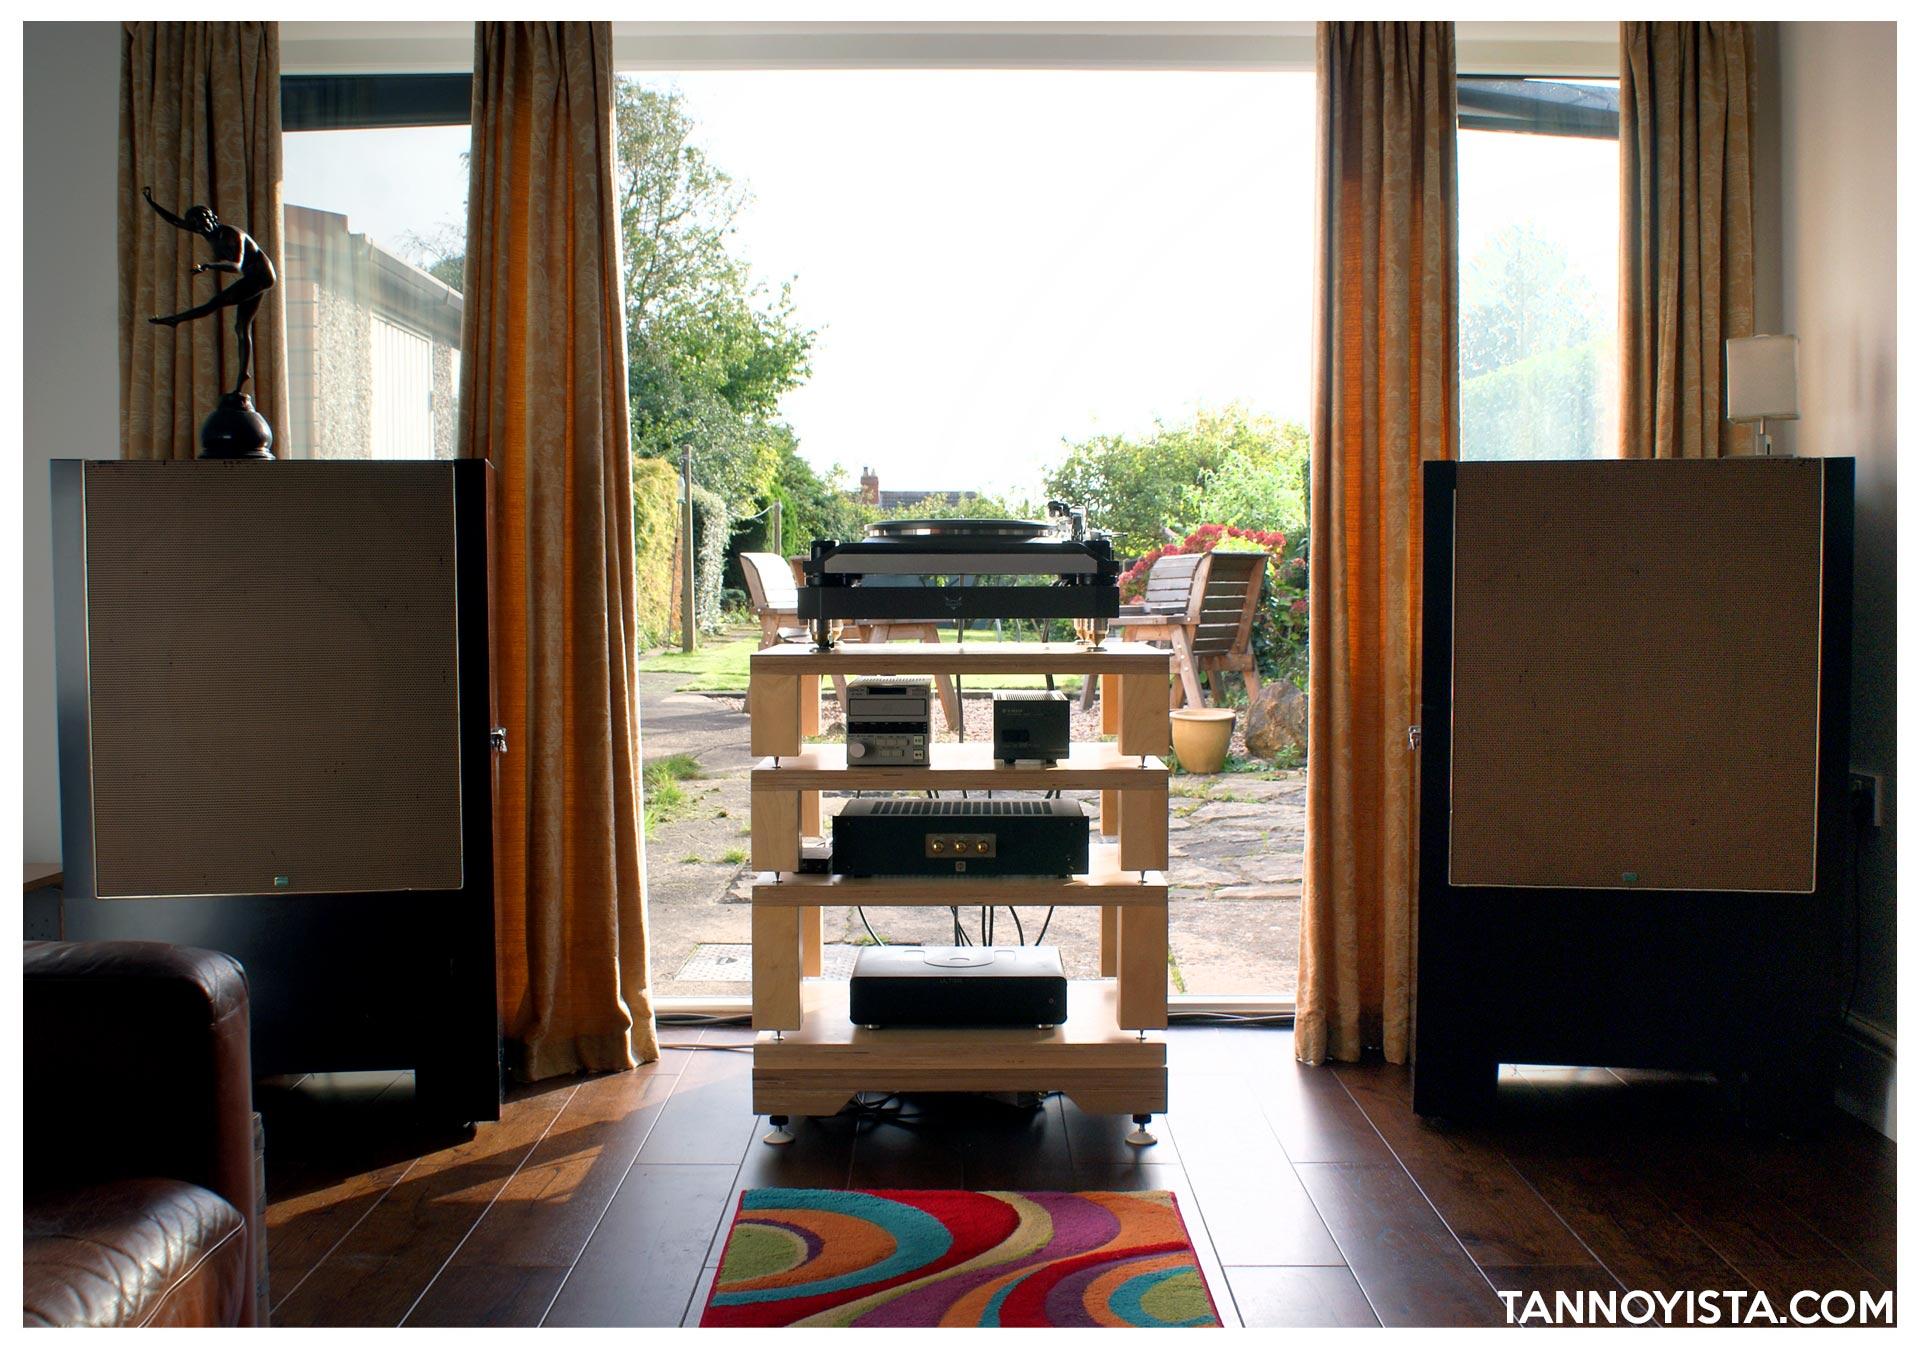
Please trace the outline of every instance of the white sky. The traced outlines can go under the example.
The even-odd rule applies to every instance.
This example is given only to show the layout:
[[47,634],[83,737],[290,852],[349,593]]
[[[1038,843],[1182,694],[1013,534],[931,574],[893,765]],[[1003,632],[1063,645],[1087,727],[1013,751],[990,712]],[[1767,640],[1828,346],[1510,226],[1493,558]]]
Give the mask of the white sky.
[[695,72],[646,80],[678,85],[715,161],[749,184],[755,197],[739,232],[741,251],[769,281],[793,275],[800,316],[820,331],[810,381],[782,404],[815,466],[875,467],[884,487],[1038,489],[1038,467],[1061,456],[1061,442],[1103,431],[1136,433],[1226,401],[1305,420],[1309,379],[1312,79],[1310,75],[1011,71]]
[[[1312,74],[1083,71],[752,71],[644,75],[647,84],[679,87],[710,157],[751,190],[736,249],[770,287],[791,276],[801,322],[819,329],[810,381],[782,402],[807,458],[819,468],[874,466],[886,487],[1037,492],[1040,469],[1063,454],[1062,442],[1101,432],[1141,433],[1227,402],[1305,422],[1309,412],[1314,126]],[[1459,150],[1463,262],[1504,222],[1528,216],[1563,240],[1612,313],[1617,230],[1615,143],[1464,133]],[[352,228],[401,253],[408,235],[464,222],[466,128],[288,135],[286,201],[348,213]]]
[[412,256],[406,245],[409,231],[426,237],[445,224],[464,235],[468,169],[462,157],[471,143],[470,127],[459,126],[286,133],[283,137],[283,194],[285,203],[348,214],[350,227],[391,252]]

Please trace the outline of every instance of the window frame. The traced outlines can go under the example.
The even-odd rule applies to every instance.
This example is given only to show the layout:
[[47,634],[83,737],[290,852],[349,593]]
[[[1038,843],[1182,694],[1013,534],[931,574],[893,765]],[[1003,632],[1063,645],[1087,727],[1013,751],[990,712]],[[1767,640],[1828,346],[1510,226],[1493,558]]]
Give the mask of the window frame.
[[[701,21],[613,21],[615,73],[682,70],[1031,69],[1083,70],[1310,71],[1315,68],[1316,25],[1310,21],[1234,22],[898,22],[894,23]],[[465,72],[470,83],[474,42],[472,24],[452,21],[391,23],[292,21],[281,23],[283,79],[311,75],[401,77]],[[1456,24],[1456,74],[1491,77],[1618,77],[1618,24],[1588,21],[1463,21]],[[1295,999],[1272,996],[1172,995],[1167,998],[1170,1017],[1227,1016],[1253,1020],[1291,1018]],[[751,1011],[751,997],[660,997],[653,1000],[656,1012],[734,1016]]]

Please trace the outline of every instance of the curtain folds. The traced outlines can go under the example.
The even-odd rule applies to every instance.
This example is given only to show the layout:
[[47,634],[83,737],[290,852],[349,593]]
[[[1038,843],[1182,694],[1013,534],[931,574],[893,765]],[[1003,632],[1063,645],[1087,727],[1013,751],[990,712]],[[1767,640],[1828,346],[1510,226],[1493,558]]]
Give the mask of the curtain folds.
[[[279,31],[274,22],[130,22],[122,25],[121,129],[118,173],[120,456],[131,459],[193,458],[199,450],[198,429],[239,375],[230,309],[170,329],[148,324],[149,316],[174,314],[205,301],[232,278],[216,273],[191,276],[191,267],[213,257],[205,242],[161,220],[142,197],[144,188],[176,216],[199,204],[251,235],[278,268],[283,252]],[[279,437],[286,425],[288,409],[286,341],[282,287],[267,291],[254,322],[254,377],[245,390]]]
[[1752,334],[1754,298],[1753,198],[1758,74],[1753,29],[1743,22],[1627,22],[1621,24],[1620,139],[1621,208],[1619,320],[1621,456],[1647,458],[1716,457],[1740,452],[1749,434],[1724,420],[1723,357],[1725,339]]
[[1407,744],[1408,727],[1418,721],[1421,644],[1421,464],[1455,457],[1459,430],[1455,47],[1450,23],[1320,23],[1317,36],[1319,233],[1316,272],[1310,588],[1309,782],[1295,1046],[1305,1062],[1352,1059],[1377,1046],[1391,1062],[1405,1062],[1410,1049],[1417,897],[1417,763]]
[[501,994],[514,1070],[523,1079],[627,1067],[658,1057],[649,992],[640,773],[627,375],[614,171],[613,77],[609,23],[487,23],[476,25],[460,448],[494,465],[494,630],[496,697],[508,740],[497,793],[496,867],[500,905]]

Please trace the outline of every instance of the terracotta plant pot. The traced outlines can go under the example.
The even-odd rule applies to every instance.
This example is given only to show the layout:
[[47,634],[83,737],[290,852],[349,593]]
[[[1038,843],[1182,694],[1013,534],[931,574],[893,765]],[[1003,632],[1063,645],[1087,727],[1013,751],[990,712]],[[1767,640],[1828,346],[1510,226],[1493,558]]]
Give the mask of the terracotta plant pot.
[[1236,715],[1234,709],[1178,709],[1171,712],[1173,748],[1183,771],[1211,775],[1222,770],[1232,734]]

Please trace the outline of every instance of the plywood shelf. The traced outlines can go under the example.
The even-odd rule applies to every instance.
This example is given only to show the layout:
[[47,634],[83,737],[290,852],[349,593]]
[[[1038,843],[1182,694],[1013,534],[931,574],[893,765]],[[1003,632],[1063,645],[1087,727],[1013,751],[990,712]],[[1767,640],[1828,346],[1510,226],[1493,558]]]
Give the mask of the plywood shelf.
[[1165,1109],[1167,1073],[1164,1035],[1125,1029],[1118,1024],[1119,995],[1113,980],[1070,982],[1068,1021],[1052,1028],[862,1028],[850,1023],[846,982],[807,980],[802,987],[805,1025],[777,1036],[769,1030],[756,1037],[754,1057],[754,1108],[763,1114],[828,1115],[856,1093],[866,1091],[1062,1091],[1089,1111],[1156,1113]]
[[850,1065],[915,1065],[952,1071],[956,1052],[991,1052],[996,1067],[1023,1069],[1057,1063],[1063,1052],[1084,1054],[1087,1067],[1164,1067],[1165,1059],[1164,1033],[1122,1029],[1117,1021],[1117,992],[1113,979],[1069,981],[1067,1022],[1055,1027],[999,1028],[865,1028],[850,1023],[848,982],[841,980],[806,980],[801,988],[806,1025],[780,1035],[765,1030],[756,1037],[756,1053],[785,1068],[843,1069]]
[[1090,872],[1068,878],[1024,876],[854,877],[845,875],[756,873],[751,892],[753,905],[950,907],[957,905],[1165,905],[1169,894],[1164,871],[1123,872],[1118,868],[1119,845],[1095,844],[1090,849]]
[[1059,674],[1166,675],[1170,669],[1170,652],[1145,643],[1110,641],[1095,649],[1075,643],[841,643],[824,652],[804,643],[786,643],[752,653],[749,674],[803,675],[898,675]]
[[756,789],[851,791],[862,790],[1117,790],[1164,787],[1168,777],[1167,763],[1155,756],[1122,755],[1111,742],[1073,743],[1068,758],[1053,765],[1031,763],[1008,766],[994,759],[989,743],[935,743],[930,748],[931,765],[918,767],[849,764],[844,744],[806,745],[799,755],[761,759],[751,771],[751,786]]

